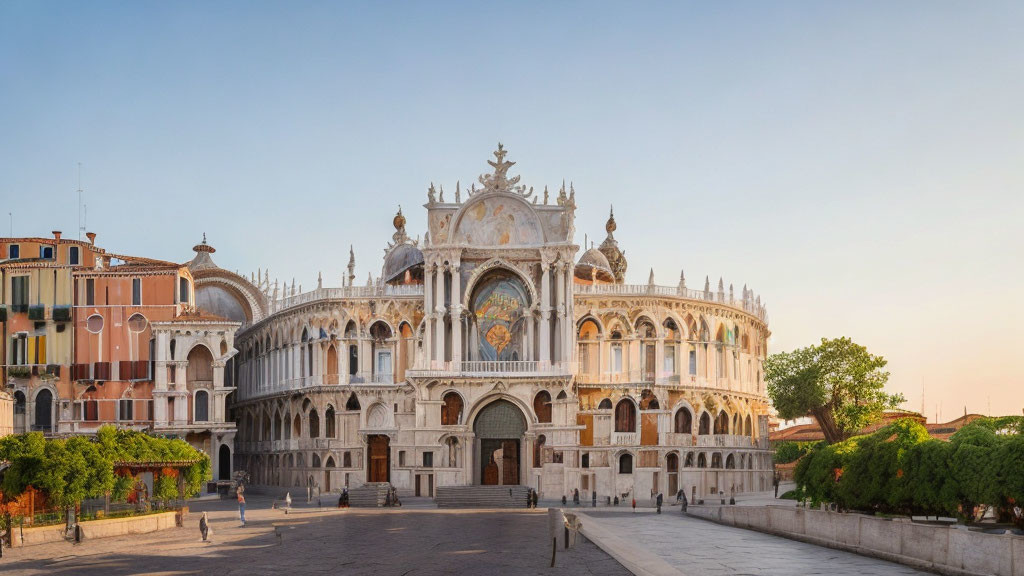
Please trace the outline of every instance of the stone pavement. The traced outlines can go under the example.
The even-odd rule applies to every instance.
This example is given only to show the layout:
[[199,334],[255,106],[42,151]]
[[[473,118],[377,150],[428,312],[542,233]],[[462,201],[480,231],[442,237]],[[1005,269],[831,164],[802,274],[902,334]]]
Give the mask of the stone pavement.
[[[627,576],[629,572],[590,542],[582,542],[570,551],[560,550],[554,571],[549,567],[551,550],[545,510],[519,511],[400,509],[352,509],[316,508],[301,504],[289,513],[271,509],[271,498],[249,495],[246,527],[239,527],[237,508],[233,501],[193,501],[185,527],[148,534],[87,541],[78,545],[63,542],[8,550],[0,561],[0,572],[6,576],[36,575],[145,574],[291,575],[296,574],[407,575],[461,574],[504,575],[532,574],[578,576]],[[212,544],[202,542],[197,525],[201,511],[208,510],[213,526]]]
[[[612,510],[580,511],[585,533],[588,523],[602,534],[612,535],[612,546],[624,546],[642,568],[633,572],[662,575],[679,574],[691,576],[748,575],[780,576],[803,575],[860,575],[864,576],[919,575],[928,574],[902,565],[753,531],[716,524],[708,521],[682,516],[678,507],[664,508],[661,516],[646,510],[637,512]],[[620,556],[611,548],[612,556]],[[597,541],[604,548],[606,542]]]

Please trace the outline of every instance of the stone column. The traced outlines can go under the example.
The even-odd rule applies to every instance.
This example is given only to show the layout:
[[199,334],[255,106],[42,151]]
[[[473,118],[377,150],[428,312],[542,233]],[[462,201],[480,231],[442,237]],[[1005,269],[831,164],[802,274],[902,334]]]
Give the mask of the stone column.
[[566,352],[565,357],[566,361],[571,364],[574,358],[576,348],[574,344],[575,340],[574,304],[573,289],[574,265],[567,263],[564,272],[566,285],[565,292],[565,324],[564,339]]
[[433,307],[433,266],[428,264],[424,268],[424,315],[425,321],[423,337],[423,361],[422,368],[430,368],[430,361],[433,357],[432,328],[431,318]]
[[458,263],[451,265],[451,274],[452,278],[451,283],[451,305],[450,318],[452,333],[452,354],[453,368],[456,370],[461,370],[462,350],[462,325],[461,314],[462,310],[461,289],[461,277]]
[[435,351],[434,358],[440,368],[445,360],[444,305],[445,297],[444,286],[445,266],[439,265],[436,277],[435,304],[434,310],[435,322]]
[[539,329],[540,334],[539,345],[540,349],[539,360],[542,365],[550,362],[550,340],[551,334],[550,325],[551,303],[549,270],[550,264],[546,262],[542,262],[541,267],[541,300],[540,311],[541,315]]
[[555,266],[556,274],[556,295],[557,301],[556,324],[557,328],[555,332],[556,336],[556,357],[551,360],[554,365],[565,361],[567,356],[565,348],[565,326],[566,322],[565,315],[567,307],[565,303],[565,287],[564,263],[560,263]]
[[338,384],[347,384],[349,380],[349,345],[347,340],[340,340],[337,342],[339,349],[339,375]]
[[530,361],[534,360],[535,334],[535,323],[536,321],[534,308],[532,306],[528,311],[526,326],[527,326],[527,335],[526,339],[527,343],[525,353],[525,360]]

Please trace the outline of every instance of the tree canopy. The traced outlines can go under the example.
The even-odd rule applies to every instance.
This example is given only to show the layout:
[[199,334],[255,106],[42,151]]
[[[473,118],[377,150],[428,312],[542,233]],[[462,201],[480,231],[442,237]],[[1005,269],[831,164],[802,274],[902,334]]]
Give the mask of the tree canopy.
[[906,400],[901,394],[887,394],[884,388],[890,374],[883,370],[887,363],[883,357],[874,355],[848,338],[823,339],[819,345],[771,355],[765,360],[765,376],[768,392],[780,417],[790,419],[811,415],[817,420],[827,441],[831,443],[843,441],[880,418],[884,410],[894,408]]
[[[124,497],[131,485],[131,477],[115,476],[114,463],[119,462],[144,463],[183,463],[187,465],[170,471],[175,475],[180,474],[183,480],[184,496],[189,497],[199,492],[203,482],[211,477],[210,459],[183,440],[162,438],[131,430],[119,430],[111,426],[104,426],[99,429],[95,438],[77,436],[66,439],[46,439],[38,432],[0,437],[0,460],[11,462],[0,487],[5,498],[15,498],[31,486],[44,492],[52,505],[59,507],[72,506],[88,498],[98,498],[111,491],[117,500]],[[165,499],[175,498],[178,494],[176,483],[164,481],[155,492],[154,496]]]

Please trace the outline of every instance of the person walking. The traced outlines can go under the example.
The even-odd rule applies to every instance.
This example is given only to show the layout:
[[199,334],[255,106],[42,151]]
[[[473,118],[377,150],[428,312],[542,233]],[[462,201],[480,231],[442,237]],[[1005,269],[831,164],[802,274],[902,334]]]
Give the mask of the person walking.
[[660,491],[657,495],[656,500],[656,510],[659,515],[661,513],[661,509],[663,502],[663,495]]
[[596,508],[597,499],[596,490],[592,490],[592,508]]
[[636,506],[636,502],[635,495],[632,499],[632,509],[635,514]]
[[537,491],[533,489],[532,494],[532,505],[534,509],[536,509],[538,504],[539,496]]
[[780,481],[780,475],[777,471],[773,475],[774,496],[777,500],[778,496],[778,493]]
[[682,493],[682,499],[681,512],[685,514],[687,512],[688,502],[685,493]]
[[207,512],[204,511],[201,517],[199,524],[200,531],[204,542],[208,541],[208,539],[212,534],[212,530],[209,523]]
[[244,527],[246,523],[245,516],[245,509],[246,503],[244,495],[244,490],[240,485],[237,491],[237,499],[239,508],[240,520],[241,522],[240,527]]
[[574,506],[578,506],[580,502],[579,490],[578,489],[574,489],[573,499],[574,505]]
[[285,501],[284,499],[285,504],[285,508],[286,510],[290,510],[292,503],[292,499],[290,495],[290,492],[286,492]]

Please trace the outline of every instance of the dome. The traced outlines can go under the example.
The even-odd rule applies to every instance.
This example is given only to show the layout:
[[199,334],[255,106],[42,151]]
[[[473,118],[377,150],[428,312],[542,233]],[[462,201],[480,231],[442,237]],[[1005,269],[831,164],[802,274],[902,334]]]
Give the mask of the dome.
[[595,248],[590,248],[581,257],[575,267],[575,276],[583,280],[590,281],[596,278],[598,281],[607,282],[614,282],[614,276],[610,266],[608,260],[602,252]]
[[414,245],[410,243],[396,245],[386,256],[383,270],[382,279],[385,283],[390,283],[396,280],[402,280],[404,273],[408,270],[424,264],[424,257],[421,251]]

